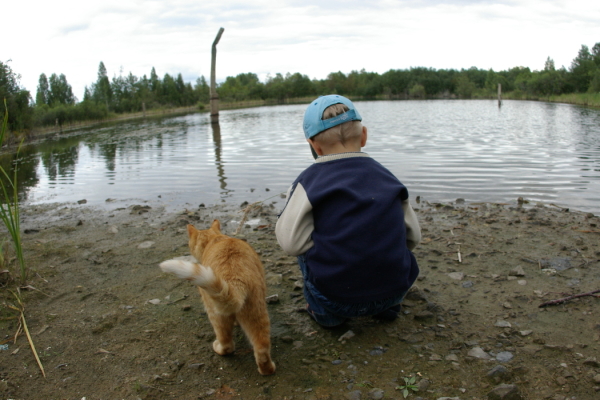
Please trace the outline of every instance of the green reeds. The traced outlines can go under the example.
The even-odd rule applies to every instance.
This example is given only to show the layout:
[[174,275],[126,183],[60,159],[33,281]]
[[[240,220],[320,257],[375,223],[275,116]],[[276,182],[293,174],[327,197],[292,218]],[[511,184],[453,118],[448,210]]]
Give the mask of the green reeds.
[[[19,266],[19,273],[21,284],[25,284],[27,277],[27,271],[23,255],[20,230],[19,206],[17,182],[17,173],[18,167],[15,165],[12,179],[4,168],[0,166],[0,172],[7,180],[0,179],[0,188],[2,191],[3,198],[0,202],[0,218],[6,227],[12,239]],[[4,118],[0,130],[0,145],[3,143],[8,123],[8,111],[5,99],[4,104],[5,109]],[[17,150],[17,159],[21,147],[22,141]]]

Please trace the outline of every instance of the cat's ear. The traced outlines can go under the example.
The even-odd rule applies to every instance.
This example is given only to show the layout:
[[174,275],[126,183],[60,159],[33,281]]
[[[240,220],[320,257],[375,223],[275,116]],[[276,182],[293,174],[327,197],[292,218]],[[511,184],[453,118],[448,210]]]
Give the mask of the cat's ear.
[[211,227],[211,229],[219,233],[220,233],[220,227],[221,229],[220,223],[218,219],[215,219],[212,224]]
[[192,237],[193,233],[198,230],[193,226],[194,225],[188,224],[187,227],[187,229],[189,237]]

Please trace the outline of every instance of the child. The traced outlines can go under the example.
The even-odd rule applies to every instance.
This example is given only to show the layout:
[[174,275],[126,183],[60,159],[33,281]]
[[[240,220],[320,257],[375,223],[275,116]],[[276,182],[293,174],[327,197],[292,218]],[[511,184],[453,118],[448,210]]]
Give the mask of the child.
[[349,317],[370,316],[391,321],[397,317],[403,298],[418,276],[419,270],[411,250],[420,242],[421,235],[417,217],[409,202],[407,189],[393,174],[361,150],[367,142],[367,128],[361,124],[362,118],[350,100],[340,95],[321,96],[309,105],[304,116],[304,132],[307,140],[318,157],[313,165],[303,171],[289,189],[287,202],[276,224],[276,235],[280,245],[287,254],[296,255],[304,278],[304,293],[309,314],[322,326],[331,327],[343,324]]

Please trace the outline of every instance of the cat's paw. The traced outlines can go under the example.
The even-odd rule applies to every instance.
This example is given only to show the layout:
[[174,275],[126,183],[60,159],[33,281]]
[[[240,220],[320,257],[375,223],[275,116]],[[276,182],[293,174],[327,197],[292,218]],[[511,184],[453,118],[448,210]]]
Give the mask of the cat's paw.
[[258,370],[261,375],[271,375],[275,373],[276,368],[274,363],[270,360],[269,361],[258,366]]
[[213,343],[213,348],[216,353],[220,355],[225,355],[233,353],[235,349],[233,343],[227,345],[223,345],[219,340],[215,340]]

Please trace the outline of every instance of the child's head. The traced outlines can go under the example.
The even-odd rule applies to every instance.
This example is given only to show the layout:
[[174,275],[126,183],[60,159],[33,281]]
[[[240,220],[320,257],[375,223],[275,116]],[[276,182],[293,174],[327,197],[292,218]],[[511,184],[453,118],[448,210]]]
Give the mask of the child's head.
[[362,142],[363,130],[366,139],[366,129],[361,125],[362,118],[350,100],[340,95],[330,95],[320,97],[310,104],[305,113],[303,126],[306,139],[314,146],[315,142],[327,148],[334,147],[340,144],[343,149],[348,146],[353,147],[358,146],[358,150],[365,144]]

